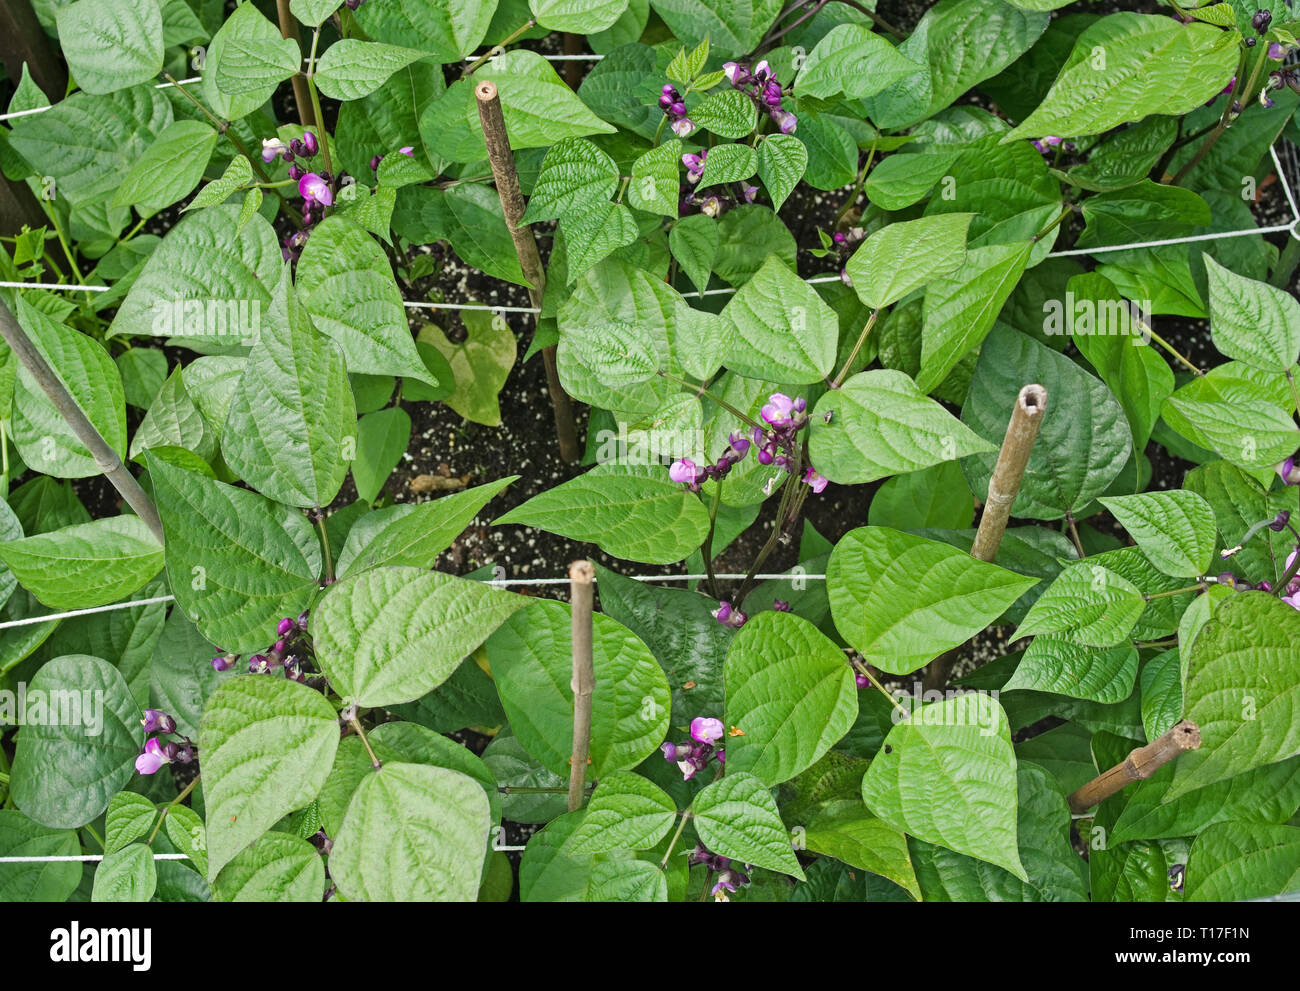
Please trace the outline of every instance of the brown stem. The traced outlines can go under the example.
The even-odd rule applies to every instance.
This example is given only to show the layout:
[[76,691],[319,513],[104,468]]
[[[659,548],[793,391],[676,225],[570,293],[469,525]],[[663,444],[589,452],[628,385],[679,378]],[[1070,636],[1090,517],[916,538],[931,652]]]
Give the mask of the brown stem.
[[[302,126],[308,128],[318,125],[314,116],[312,103],[306,81],[300,71],[291,78],[297,110]],[[291,12],[289,0],[277,0],[277,11],[280,30],[283,38],[299,42],[300,38],[298,22]]]
[[[577,91],[582,79],[582,63],[575,59],[569,59],[565,67],[565,81],[570,88]],[[563,33],[563,47],[565,55],[577,55],[582,54],[583,36],[571,33]]]
[[1201,731],[1197,724],[1187,720],[1182,720],[1160,737],[1145,746],[1132,750],[1124,760],[1087,783],[1069,796],[1068,801],[1072,814],[1081,814],[1119,791],[1132,782],[1149,778],[1163,766],[1184,752],[1201,747]]
[[[521,223],[525,205],[496,85],[487,79],[476,84],[475,94],[491,167],[508,229],[512,237],[523,274],[529,285],[529,293],[533,306],[540,309],[545,287],[545,275],[536,241],[530,226]],[[542,349],[561,458],[570,463],[578,462],[580,455],[571,401],[560,382],[556,361],[556,347],[550,346]]]
[[[1048,404],[1048,393],[1041,385],[1031,384],[1023,387],[1018,395],[989,485],[987,497],[970,554],[976,560],[991,562],[995,559],[1006,529],[1011,509],[1017,497],[1027,464]],[[956,658],[956,649],[947,652],[930,663],[925,679],[925,690],[939,689],[946,685]]]
[[165,540],[158,510],[135,478],[123,464],[119,456],[102,437],[42,355],[32,343],[8,307],[0,302],[0,335],[46,394],[77,437],[90,453],[99,469],[161,543]]
[[572,689],[574,696],[573,739],[568,797],[568,810],[573,811],[581,807],[584,793],[587,765],[589,761],[592,702],[594,687],[593,634],[593,596],[594,568],[590,561],[580,560],[572,563],[570,567],[572,651]]

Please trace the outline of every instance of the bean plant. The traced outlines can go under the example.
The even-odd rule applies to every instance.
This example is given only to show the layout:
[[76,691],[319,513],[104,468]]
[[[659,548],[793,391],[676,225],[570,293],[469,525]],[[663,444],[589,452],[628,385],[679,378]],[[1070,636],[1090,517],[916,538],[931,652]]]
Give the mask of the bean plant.
[[[1103,14],[1071,0],[944,0],[917,14],[882,0],[31,0],[67,92],[42,90],[33,64],[7,78],[0,162],[7,188],[38,217],[2,232],[0,401],[0,858],[95,855],[89,862],[0,859],[0,899],[63,901],[1120,901],[1238,900],[1286,895],[1300,886],[1300,426],[1300,306],[1290,289],[1300,247],[1288,157],[1300,87],[1292,0],[1169,0]],[[524,401],[544,428],[585,427],[585,448],[559,477],[514,496],[531,468],[418,499],[404,485],[415,414],[445,404],[489,445]],[[513,584],[568,573],[568,557],[528,576],[443,555],[471,525],[576,548],[573,587]],[[553,373],[546,394],[510,387],[537,364]]]

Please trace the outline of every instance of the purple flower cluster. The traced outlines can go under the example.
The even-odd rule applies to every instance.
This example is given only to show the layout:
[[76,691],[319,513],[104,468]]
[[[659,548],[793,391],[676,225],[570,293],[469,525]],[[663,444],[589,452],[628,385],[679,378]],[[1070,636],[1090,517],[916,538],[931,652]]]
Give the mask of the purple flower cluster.
[[824,232],[819,232],[824,247],[812,252],[819,257],[834,253],[838,256],[840,263],[840,278],[844,285],[852,287],[852,281],[847,271],[846,262],[856,249],[856,247],[866,236],[864,229],[859,226],[854,226],[845,231],[835,231],[828,239]]
[[[679,214],[683,216],[696,211],[715,218],[738,203],[754,203],[759,187],[745,182],[732,183],[734,196],[724,187],[711,189],[708,193],[689,191],[679,200]],[[697,153],[683,153],[681,160],[687,171],[687,183],[692,186],[698,184],[704,173],[708,149],[702,149]]]
[[278,138],[263,139],[262,158],[268,163],[280,158],[289,163],[288,178],[297,182],[299,195],[303,198],[302,216],[304,227],[287,237],[282,247],[282,254],[285,260],[297,260],[310,234],[310,230],[324,215],[325,209],[334,205],[333,178],[328,171],[314,172],[309,163],[320,151],[319,141],[313,131],[306,131],[301,139],[292,139],[287,145]]
[[1300,485],[1300,463],[1297,463],[1297,455],[1293,455],[1274,467],[1284,485],[1292,486]]
[[162,742],[160,736],[175,734],[177,727],[174,718],[161,710],[147,708],[141,723],[149,738],[135,762],[135,767],[138,773],[146,775],[154,774],[168,763],[190,763],[196,758],[196,749],[187,737],[180,737],[181,742]]
[[729,858],[712,853],[698,842],[689,859],[689,865],[703,865],[717,875],[717,880],[711,890],[712,896],[718,901],[729,901],[728,893],[734,893],[740,887],[747,886],[750,882],[748,871],[752,869],[750,864],[745,864],[743,871],[735,866]]
[[709,717],[696,717],[690,724],[691,741],[677,744],[666,742],[660,748],[668,762],[675,763],[682,772],[684,780],[690,780],[696,773],[705,769],[715,756],[720,764],[725,764],[725,750],[717,745],[725,733],[725,726],[721,720]]
[[688,117],[683,98],[677,89],[671,84],[666,84],[662,87],[659,105],[670,122],[671,129],[677,136],[683,138],[690,135],[695,129],[695,125]]
[[768,62],[764,59],[751,68],[744,63],[728,62],[722,67],[733,88],[745,93],[754,101],[760,112],[766,112],[780,133],[791,134],[797,129],[797,116],[782,106],[783,90]]
[[[306,634],[308,623],[308,612],[304,611],[297,618],[285,617],[279,620],[276,630],[277,640],[264,651],[249,656],[248,671],[253,674],[264,674],[283,667],[287,679],[307,683],[307,676],[304,670],[305,665],[312,655],[312,649]],[[241,659],[239,654],[221,654],[214,657],[211,662],[213,669],[219,672],[229,671]]]
[[1050,149],[1052,149],[1063,146],[1066,151],[1072,149],[1073,145],[1059,136],[1049,135],[1039,139],[1033,140],[1031,143],[1035,149],[1044,155],[1050,154]]

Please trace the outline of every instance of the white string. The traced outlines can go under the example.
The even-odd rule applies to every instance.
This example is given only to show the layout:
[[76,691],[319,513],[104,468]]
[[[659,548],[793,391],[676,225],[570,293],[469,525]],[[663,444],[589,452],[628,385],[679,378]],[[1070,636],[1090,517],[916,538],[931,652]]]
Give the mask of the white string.
[[[26,110],[0,114],[0,122],[45,112],[54,109],[55,104],[42,107],[31,108]],[[185,84],[202,82],[201,77],[193,77],[172,82],[167,82],[155,85],[154,89],[162,89]]]
[[[175,596],[170,594],[150,598],[131,600],[95,607],[31,617],[0,623],[0,630],[78,617],[175,601]],[[565,578],[485,579],[482,584],[498,587],[568,585],[571,579]],[[675,583],[708,579],[706,574],[680,574],[623,576],[638,582],[664,582]],[[758,574],[753,577],[757,580],[825,580],[825,574],[786,574]],[[724,580],[742,580],[748,576],[741,574],[720,574],[713,577]]]
[[106,286],[57,283],[39,283],[0,281],[0,288],[25,289],[68,290],[72,291],[83,290],[93,292],[102,292],[109,291],[112,287]]
[[1216,240],[1220,239],[1286,231],[1291,231],[1293,224],[1285,224],[1242,230],[1210,233],[1113,246],[1099,246],[1082,249],[1075,249],[1053,252],[1045,257],[1063,257],[1109,253],[1130,250]]
[[429,309],[433,310],[446,309],[471,310],[481,310],[497,312],[531,313],[535,314],[541,312],[540,308],[516,306],[507,306],[483,304],[458,304],[404,301],[403,305],[407,308],[414,309]]
[[1281,162],[1275,144],[1270,146],[1269,152],[1282,185],[1294,221],[1291,228],[1292,236],[1298,236],[1295,229],[1297,224],[1300,224],[1300,205],[1298,205],[1292,189],[1291,183]]

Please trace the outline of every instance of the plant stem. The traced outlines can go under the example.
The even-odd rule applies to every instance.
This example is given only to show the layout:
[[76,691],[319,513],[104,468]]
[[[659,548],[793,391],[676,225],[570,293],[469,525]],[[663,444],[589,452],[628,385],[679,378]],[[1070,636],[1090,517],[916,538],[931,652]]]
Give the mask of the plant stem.
[[821,11],[829,0],[817,0],[812,9],[807,11],[801,16],[783,28],[768,36],[763,43],[760,50],[769,47],[779,38],[790,32]]
[[1275,265],[1269,279],[1270,284],[1276,287],[1285,289],[1288,285],[1300,260],[1300,238],[1294,233],[1290,233]]
[[710,392],[702,385],[698,385],[664,370],[659,370],[658,375],[685,387],[702,397],[707,398],[749,426],[762,430],[764,429],[758,422],[725,401]]
[[833,221],[832,228],[836,228],[855,203],[863,188],[866,177],[870,170],[876,151],[880,132],[876,132],[864,164],[858,175],[854,188],[849,196],[838,210]]
[[[85,286],[85,279],[78,266],[59,223],[56,211],[42,198],[41,205],[53,227],[58,241],[70,266],[71,272],[77,283]],[[88,292],[87,299],[91,298]]]
[[1199,582],[1193,585],[1143,596],[1147,602],[1175,596],[1197,591],[1203,591],[1206,587],[1205,582]]
[[330,544],[325,522],[325,515],[318,507],[314,514],[321,538],[325,570],[325,585],[332,585],[335,579],[331,555]]
[[572,658],[572,689],[574,696],[573,738],[568,795],[568,810],[573,812],[582,806],[590,748],[592,701],[594,690],[593,621],[594,568],[590,561],[579,560],[572,563],[569,570],[570,580]]
[[1066,203],[1060,214],[1048,225],[1033,236],[1032,241],[1037,242],[1057,228],[1073,211],[1074,208],[1072,204]]
[[[1213,127],[1205,141],[1189,161],[1183,165],[1169,184],[1177,186],[1205,157],[1231,125],[1235,117],[1232,108],[1234,102],[1238,102],[1243,109],[1248,107],[1254,95],[1254,89],[1267,58],[1267,46],[1257,46],[1259,51],[1245,88],[1228,95],[1227,106],[1218,123]],[[1244,61],[1239,63],[1238,80],[1244,65]],[[1240,101],[1235,101],[1236,92],[1240,92]]]
[[270,176],[266,171],[259,156],[251,155],[239,136],[232,128],[231,122],[222,120],[214,114],[183,85],[165,70],[161,75],[179,92],[202,112],[216,128],[219,134],[228,138],[239,153],[249,161],[253,169],[264,182],[271,182]]
[[306,78],[314,115],[318,124],[317,130],[325,169],[337,180],[332,163],[330,149],[330,142],[321,105],[317,88],[314,80],[320,28],[314,30]]
[[[303,74],[299,72],[292,77],[292,85],[300,122],[305,129],[314,125],[319,126],[319,118],[313,118],[313,106],[310,101],[310,97]],[[282,37],[299,43],[300,35],[297,19],[291,13],[289,0],[277,0],[277,15]]]
[[462,73],[462,77],[468,77],[489,60],[505,52],[505,46],[516,40],[523,34],[534,27],[536,23],[534,19],[530,19],[482,56],[469,65]]
[[103,838],[93,826],[89,823],[82,827],[95,839],[95,841],[99,844],[101,851],[106,851],[106,844]]
[[884,695],[894,708],[906,717],[910,718],[910,713],[897,699],[892,693],[888,691],[876,677],[869,666],[855,658],[852,662],[852,666],[869,680],[872,685]]
[[905,36],[901,31],[874,11],[854,0],[838,0],[869,17],[876,26],[900,41],[904,40]]
[[8,785],[10,781],[10,778],[8,774],[0,771],[0,785]]
[[380,770],[382,767],[382,762],[377,756],[370,744],[360,721],[359,716],[354,706],[353,711],[348,721],[350,725],[360,738],[371,760],[371,765],[374,770]]
[[181,792],[163,808],[162,813],[159,818],[145,844],[151,846],[163,824],[171,808],[180,804],[185,798],[189,796],[198,784],[202,774],[195,776]]
[[[756,557],[733,600],[733,604],[739,608],[755,584],[755,576],[774,549],[787,524],[788,511],[796,513],[802,504],[802,494],[795,496],[796,487],[800,485],[800,476],[805,452],[801,448],[796,451],[795,462],[783,488],[782,497],[774,523],[772,532]],[[791,510],[792,501],[795,505]]]
[[710,521],[709,528],[702,546],[702,551],[710,594],[715,598],[719,598],[719,592],[713,564],[712,545],[720,502],[720,494],[722,485],[725,479],[720,478],[715,481],[715,489],[713,501],[710,512]]
[[1286,569],[1278,582],[1276,587],[1272,590],[1272,594],[1279,597],[1285,594],[1287,588],[1292,580],[1300,570],[1300,554],[1297,554],[1290,567]]
[[1148,324],[1142,323],[1142,327],[1147,337],[1148,336],[1175,358],[1180,363],[1199,377],[1205,375],[1203,371],[1152,329]]
[[77,437],[90,453],[99,469],[156,537],[160,544],[164,542],[163,528],[156,507],[135,478],[123,464],[120,457],[106,442],[39,351],[34,346],[7,306],[0,302],[0,335],[46,394]]
[[851,352],[844,364],[830,385],[830,389],[839,389],[853,363],[856,359],[868,336],[878,318],[880,311],[877,309],[872,311]]
[[660,863],[661,870],[666,870],[671,855],[681,837],[687,821],[693,816],[689,808],[680,814],[681,818],[662,859]]
[[1069,533],[1072,542],[1078,552],[1080,560],[1087,556],[1082,544],[1073,514],[1067,513],[1066,520]]

